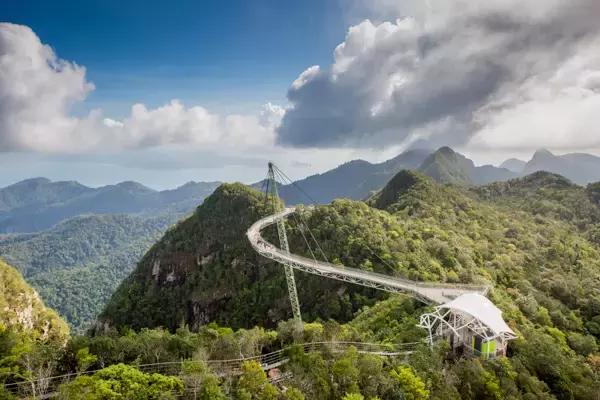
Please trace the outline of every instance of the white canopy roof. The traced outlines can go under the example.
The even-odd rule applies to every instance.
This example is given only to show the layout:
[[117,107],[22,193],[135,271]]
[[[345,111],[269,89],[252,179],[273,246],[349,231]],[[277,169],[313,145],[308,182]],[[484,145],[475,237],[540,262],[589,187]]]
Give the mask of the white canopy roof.
[[443,309],[456,310],[470,315],[478,320],[485,325],[498,336],[505,334],[514,335],[514,333],[502,318],[502,313],[491,301],[481,294],[475,293],[470,293],[462,295],[447,303],[441,305],[436,308]]

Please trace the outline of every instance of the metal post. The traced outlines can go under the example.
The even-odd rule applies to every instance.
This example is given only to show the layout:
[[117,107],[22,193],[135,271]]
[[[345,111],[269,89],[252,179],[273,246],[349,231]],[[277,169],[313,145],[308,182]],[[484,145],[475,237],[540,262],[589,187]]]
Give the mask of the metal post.
[[[297,292],[293,269],[289,263],[284,262],[284,268],[293,315],[294,320],[301,325],[302,321],[299,300]],[[268,178],[270,182],[270,190],[274,203],[275,213],[281,211],[279,208],[279,198],[276,179],[273,168],[273,164],[269,161],[268,168]],[[284,217],[279,217],[276,222],[280,245],[280,248],[288,254],[290,254],[289,246],[285,226]]]

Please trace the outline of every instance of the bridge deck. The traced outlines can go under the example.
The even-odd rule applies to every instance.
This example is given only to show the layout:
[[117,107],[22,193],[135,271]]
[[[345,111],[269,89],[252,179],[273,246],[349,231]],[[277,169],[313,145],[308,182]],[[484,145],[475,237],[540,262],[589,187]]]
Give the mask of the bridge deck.
[[349,282],[390,292],[409,294],[426,303],[443,304],[465,293],[475,293],[486,294],[488,287],[481,285],[447,284],[441,283],[425,283],[348,267],[315,260],[286,252],[265,240],[261,235],[261,230],[275,223],[278,219],[286,217],[296,211],[295,207],[290,207],[279,213],[265,217],[252,225],[247,232],[247,236],[252,246],[257,252],[265,257],[305,272],[343,281]]

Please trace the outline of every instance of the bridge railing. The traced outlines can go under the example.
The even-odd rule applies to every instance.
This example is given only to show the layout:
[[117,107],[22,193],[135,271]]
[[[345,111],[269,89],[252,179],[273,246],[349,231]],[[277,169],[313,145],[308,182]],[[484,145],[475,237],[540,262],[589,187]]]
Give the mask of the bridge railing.
[[275,223],[278,219],[286,217],[294,212],[295,208],[286,208],[284,211],[264,218],[254,223],[246,233],[252,245],[260,254],[270,258],[274,255],[285,260],[302,264],[311,267],[331,268],[333,270],[344,271],[349,274],[366,276],[378,279],[382,281],[389,280],[418,288],[447,289],[462,289],[472,291],[477,291],[484,294],[489,290],[489,285],[466,284],[460,283],[426,282],[412,280],[400,277],[387,275],[375,272],[352,268],[339,264],[334,264],[323,261],[318,261],[302,256],[285,252],[263,238],[260,233],[261,230]]

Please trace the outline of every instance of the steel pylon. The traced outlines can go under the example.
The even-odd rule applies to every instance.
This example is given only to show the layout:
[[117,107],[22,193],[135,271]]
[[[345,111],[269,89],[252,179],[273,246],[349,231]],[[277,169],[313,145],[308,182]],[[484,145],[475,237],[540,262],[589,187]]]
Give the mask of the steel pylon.
[[[294,320],[301,324],[302,320],[300,306],[292,265],[284,262],[284,268],[288,290]],[[274,165],[269,161],[268,168],[269,191],[272,197],[275,210],[273,211],[276,213],[283,210],[280,209],[281,203],[278,193],[277,182],[275,178]],[[285,228],[285,221],[283,217],[277,219],[276,224],[281,249],[288,254],[290,253],[287,235]]]

